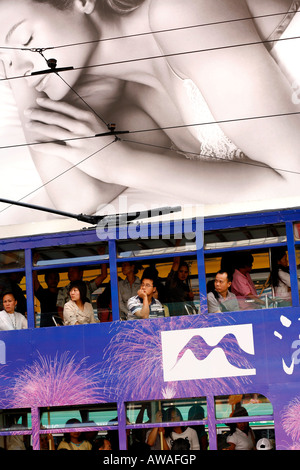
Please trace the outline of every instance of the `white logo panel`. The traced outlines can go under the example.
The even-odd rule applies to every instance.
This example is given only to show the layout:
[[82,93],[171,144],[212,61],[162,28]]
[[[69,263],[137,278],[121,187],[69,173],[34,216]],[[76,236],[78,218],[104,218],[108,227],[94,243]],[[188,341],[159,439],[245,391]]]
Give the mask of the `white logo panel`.
[[245,376],[256,375],[256,370],[247,361],[249,355],[254,355],[254,350],[253,331],[252,324],[234,325],[217,327],[193,329],[169,331],[161,332],[163,362],[164,382],[173,381],[203,379]]

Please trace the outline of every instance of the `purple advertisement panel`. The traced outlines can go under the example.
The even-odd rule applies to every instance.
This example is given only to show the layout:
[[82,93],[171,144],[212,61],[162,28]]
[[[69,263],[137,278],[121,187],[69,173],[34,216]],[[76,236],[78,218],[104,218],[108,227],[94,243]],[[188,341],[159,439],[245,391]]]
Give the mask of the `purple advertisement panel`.
[[[126,212],[172,205],[201,205],[201,215],[213,215],[297,206],[300,138],[299,133],[300,80],[298,62],[300,17],[298,1],[285,0],[109,0],[0,0],[1,31],[0,38],[0,105],[1,191],[0,223],[4,226],[20,225],[20,232],[28,234],[30,222],[40,223],[50,231],[56,231],[58,216],[13,205],[2,200],[20,201],[70,213],[99,214],[120,213],[120,195],[126,202]],[[66,228],[65,220],[59,219],[60,227]],[[38,228],[31,223],[32,232]]]
[[[117,322],[111,324],[48,328],[21,332],[2,332],[1,337],[1,408],[29,408],[114,402],[157,400],[177,398],[226,395],[244,393],[261,393],[269,399],[273,405],[277,449],[297,448],[299,438],[299,423],[298,414],[300,397],[298,384],[300,379],[299,358],[299,313],[284,314],[274,311],[249,313],[245,322],[245,313],[237,313],[231,317],[220,315],[175,317],[171,318]],[[265,315],[273,315],[273,322],[265,323]]]

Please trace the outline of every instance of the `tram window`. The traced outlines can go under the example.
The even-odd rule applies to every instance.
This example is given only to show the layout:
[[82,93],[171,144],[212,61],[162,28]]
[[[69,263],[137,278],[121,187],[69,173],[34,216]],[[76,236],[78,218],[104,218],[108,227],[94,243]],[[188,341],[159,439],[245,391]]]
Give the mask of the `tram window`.
[[[273,408],[271,403],[264,395],[254,394],[219,396],[215,397],[215,408],[216,418],[220,421],[217,424],[217,442],[218,450],[231,449],[238,445],[245,445],[250,447],[238,448],[236,450],[249,450],[258,446],[267,444],[270,448],[275,449],[275,439],[273,413]],[[239,438],[237,429],[243,430],[247,437],[242,443]],[[241,417],[241,422],[235,423],[237,417]],[[233,422],[232,418],[236,419]],[[249,430],[246,431],[249,426]]]
[[237,395],[219,396],[215,397],[215,408],[216,418],[219,419],[230,417],[233,412],[237,409],[241,407],[245,408],[247,411],[249,416],[254,416],[273,415],[273,408],[271,403],[268,398],[260,394],[254,393],[252,394],[243,394]]
[[178,256],[173,258],[164,258],[152,259],[150,264],[148,260],[131,261],[130,259],[118,264],[119,288],[120,316],[121,320],[145,318],[139,314],[143,305],[141,289],[143,290],[151,302],[149,318],[163,316],[176,316],[192,314],[197,314],[199,311],[199,291],[198,272],[196,256],[182,257]]
[[[227,311],[244,310],[266,308],[272,308],[291,305],[291,299],[290,290],[285,294],[277,289],[274,284],[271,272],[275,273],[275,250],[285,253],[287,247],[283,245],[279,247],[264,249],[265,250],[228,251],[221,253],[205,253],[205,264],[209,313],[217,313],[223,311]],[[232,298],[232,294],[236,295],[236,299]],[[272,263],[274,264],[274,270],[271,269]],[[229,279],[224,273],[229,273]],[[223,286],[225,290],[222,296],[222,290]],[[228,297],[228,292],[231,292]]]
[[48,430],[58,428],[72,427],[75,428],[86,427],[96,428],[98,427],[109,426],[113,427],[118,425],[118,420],[117,405],[113,403],[109,404],[89,405],[66,407],[62,407],[40,408],[40,414],[41,418],[40,423],[42,429]]
[[25,254],[23,250],[17,250],[19,251],[1,252],[0,255],[0,270],[14,270],[19,268],[23,268],[25,265]]
[[[138,444],[145,443],[149,445],[152,450],[171,450],[172,446],[172,441],[179,437],[178,436],[170,423],[182,428],[184,432],[183,437],[187,437],[191,445],[190,450],[208,449],[208,438],[206,425],[207,415],[207,407],[206,398],[201,398],[171,399],[169,400],[126,403],[126,415],[131,427],[128,439],[128,448],[134,449],[138,448]],[[158,423],[167,423],[163,429],[162,436],[159,432],[160,426],[156,427],[152,425]],[[148,424],[153,424],[148,428],[142,428],[134,427],[134,424]]]
[[108,244],[103,242],[96,243],[77,244],[61,246],[52,246],[44,248],[40,248],[33,251],[32,260],[33,258],[33,265],[38,267],[55,265],[60,264],[69,264],[97,262],[103,260],[108,260]]
[[11,431],[18,431],[27,430],[31,429],[31,413],[30,409],[18,409],[8,410],[0,410],[0,432]]
[[285,223],[277,224],[258,226],[253,226],[237,228],[233,228],[207,231],[204,234],[204,250],[213,250],[233,247],[244,246],[262,245],[260,244],[282,243],[286,242],[286,232]]
[[[99,430],[95,428],[93,430],[85,431],[80,434],[75,433],[75,438],[72,439],[72,433],[68,432],[58,433],[59,432],[49,433],[40,433],[40,450],[72,450],[76,449],[80,446],[82,450],[90,450],[94,451],[103,450],[108,450],[119,451],[119,446],[118,431],[110,430]],[[81,445],[79,444],[78,440],[82,441]]]
[[157,256],[175,253],[181,253],[195,251],[196,249],[195,236],[194,232],[186,235],[182,234],[176,235],[165,234],[167,235],[156,239],[153,238],[145,239],[140,238],[136,240],[133,239],[117,241],[117,252],[119,258],[136,258],[148,256]]
[[63,271],[56,269],[46,269],[42,275],[40,271],[33,271],[33,284],[35,296],[36,327],[44,327],[61,325],[65,324],[63,313],[64,305],[70,300],[69,293],[69,286],[71,281],[79,280],[83,280],[87,287],[87,297],[92,306],[90,315],[86,322],[91,321],[95,322],[111,320],[111,305],[105,312],[102,309],[104,299],[102,294],[107,287],[109,291],[109,273],[108,264],[103,263],[99,266],[72,266]]

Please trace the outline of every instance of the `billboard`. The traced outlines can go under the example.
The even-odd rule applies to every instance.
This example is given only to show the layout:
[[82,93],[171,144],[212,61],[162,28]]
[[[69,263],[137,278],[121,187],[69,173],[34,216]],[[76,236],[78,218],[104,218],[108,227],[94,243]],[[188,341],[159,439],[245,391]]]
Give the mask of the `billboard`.
[[[300,20],[299,1],[211,0],[49,0],[1,0],[0,67],[0,150],[0,200],[22,202],[74,214],[120,213],[120,196],[127,201],[128,213],[137,208],[193,205],[201,207],[201,215],[215,215],[298,206],[300,98],[300,72],[296,60],[299,43]],[[58,215],[1,202],[0,219],[2,235],[74,228],[87,224]]]

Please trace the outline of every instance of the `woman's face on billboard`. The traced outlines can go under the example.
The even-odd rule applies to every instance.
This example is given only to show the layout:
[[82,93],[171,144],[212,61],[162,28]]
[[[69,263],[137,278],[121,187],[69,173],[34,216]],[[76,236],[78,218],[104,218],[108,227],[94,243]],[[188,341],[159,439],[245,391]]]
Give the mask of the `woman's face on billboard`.
[[39,52],[19,49],[42,49],[71,44],[98,40],[99,36],[89,14],[85,12],[81,1],[76,1],[71,9],[61,11],[50,5],[37,3],[31,0],[0,0],[0,46],[4,49],[0,50],[6,71],[7,77],[25,76],[29,86],[34,88],[39,92],[45,92],[51,99],[60,100],[71,90],[68,85],[73,86],[81,74],[81,70],[74,70],[62,73],[68,84],[64,83],[55,73],[43,75],[29,76],[34,71],[44,70],[48,68],[45,59],[55,58],[57,62],[57,67],[82,67],[86,65],[95,47],[95,43],[47,50],[43,51],[44,58]]

